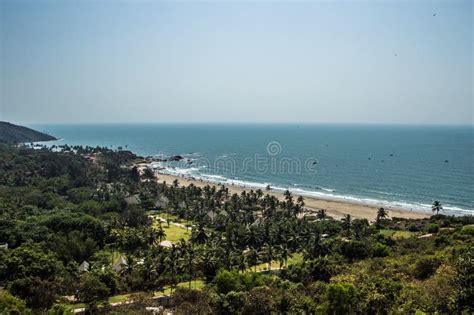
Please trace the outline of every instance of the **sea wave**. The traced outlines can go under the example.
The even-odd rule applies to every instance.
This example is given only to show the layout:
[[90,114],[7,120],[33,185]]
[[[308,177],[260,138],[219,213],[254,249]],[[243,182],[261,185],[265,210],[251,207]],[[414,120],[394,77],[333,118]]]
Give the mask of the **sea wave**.
[[188,168],[182,168],[168,167],[164,167],[166,168],[160,170],[160,172],[165,174],[179,176],[196,177],[193,175],[197,175],[199,171],[199,168],[194,167]]
[[321,190],[323,190],[329,192],[333,192],[336,190],[327,188],[321,187],[320,186]]

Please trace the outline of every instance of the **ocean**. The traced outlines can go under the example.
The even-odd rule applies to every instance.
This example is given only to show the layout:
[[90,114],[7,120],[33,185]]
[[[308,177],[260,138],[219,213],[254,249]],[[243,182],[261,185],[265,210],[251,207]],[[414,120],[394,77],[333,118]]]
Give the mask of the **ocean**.
[[157,164],[166,173],[199,178],[218,183],[231,183],[248,187],[263,188],[269,185],[274,189],[288,189],[298,194],[400,208],[422,212],[431,212],[431,204],[435,199],[442,202],[445,214],[474,214],[474,126],[432,126],[274,124],[105,124],[101,125],[29,125],[34,128],[61,139],[46,144],[59,144],[102,146],[126,149],[143,156],[167,157],[181,154],[183,161]]

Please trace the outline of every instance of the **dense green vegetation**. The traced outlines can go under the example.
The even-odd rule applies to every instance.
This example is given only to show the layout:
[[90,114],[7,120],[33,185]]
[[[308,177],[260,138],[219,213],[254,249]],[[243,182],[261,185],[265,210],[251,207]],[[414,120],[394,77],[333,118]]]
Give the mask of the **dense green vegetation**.
[[34,130],[26,127],[20,126],[5,122],[0,121],[0,143],[18,143],[29,142],[46,141],[55,140],[57,139],[51,136]]
[[[321,211],[314,217],[305,215],[304,200],[287,192],[282,202],[260,190],[231,195],[225,187],[183,187],[178,183],[158,184],[149,170],[141,174],[130,164],[138,158],[128,151],[113,151],[103,148],[64,147],[60,153],[46,149],[36,150],[2,145],[0,149],[0,244],[5,243],[9,247],[0,250],[0,314],[22,314],[47,312],[61,314],[71,309],[71,304],[78,303],[92,313],[140,314],[164,292],[172,294],[173,307],[178,314],[268,314],[272,313],[367,314],[473,313],[474,309],[474,217],[449,217],[439,214],[425,220],[389,219],[385,210],[373,215],[377,224],[347,216],[337,221]],[[135,300],[134,304],[112,308],[108,302]],[[193,227],[191,232],[174,225],[169,221],[180,221]],[[175,241],[170,247],[159,246],[166,238]],[[78,268],[84,260],[90,265],[86,270]],[[166,218],[168,222],[160,222],[157,217]]]

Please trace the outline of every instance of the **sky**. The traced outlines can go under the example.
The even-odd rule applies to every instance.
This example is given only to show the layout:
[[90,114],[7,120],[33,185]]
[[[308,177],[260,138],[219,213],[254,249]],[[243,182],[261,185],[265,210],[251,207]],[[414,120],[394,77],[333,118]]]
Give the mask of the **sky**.
[[473,83],[473,1],[337,1],[226,2],[88,1],[19,1],[0,0],[0,120],[22,123],[209,122],[318,123],[474,124]]

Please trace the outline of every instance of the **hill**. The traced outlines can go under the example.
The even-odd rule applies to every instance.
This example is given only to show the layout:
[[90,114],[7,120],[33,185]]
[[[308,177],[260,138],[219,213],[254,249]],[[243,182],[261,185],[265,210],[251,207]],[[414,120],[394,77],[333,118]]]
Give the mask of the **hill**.
[[12,143],[31,142],[43,141],[58,140],[54,137],[46,134],[26,127],[20,126],[5,122],[0,121],[0,142]]

